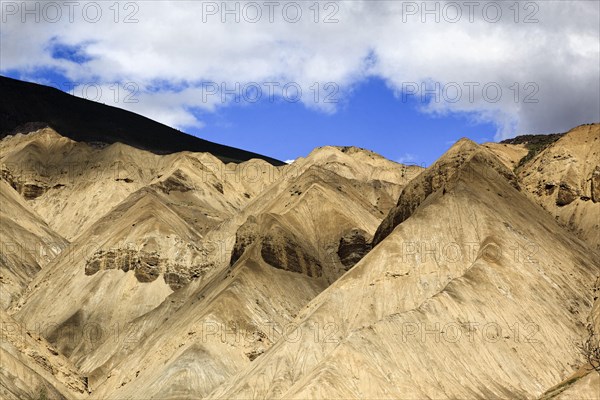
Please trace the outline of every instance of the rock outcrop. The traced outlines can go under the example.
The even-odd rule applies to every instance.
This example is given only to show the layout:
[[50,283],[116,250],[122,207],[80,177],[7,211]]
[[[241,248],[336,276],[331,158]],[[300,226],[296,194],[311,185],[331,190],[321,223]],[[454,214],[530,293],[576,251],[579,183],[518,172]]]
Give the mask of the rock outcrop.
[[188,284],[193,280],[201,278],[206,272],[207,268],[198,266],[194,267],[190,267],[175,263],[163,258],[156,252],[149,253],[130,249],[115,249],[111,250],[100,250],[95,253],[86,261],[85,270],[85,274],[89,276],[93,275],[102,270],[118,269],[124,272],[133,271],[138,282],[146,283],[153,282],[162,275],[165,281],[173,290],[177,290]]
[[341,262],[346,268],[348,270],[361,260],[372,248],[370,241],[366,232],[360,229],[354,229],[341,237],[337,253]]
[[265,262],[274,268],[306,275],[310,277],[318,278],[323,275],[323,268],[314,251],[301,242],[298,237],[283,226],[275,215],[263,215],[258,219],[251,216],[246,223],[240,227],[236,235],[236,241],[231,258],[231,266],[236,263],[250,246],[255,245],[260,248],[260,255]]
[[578,126],[547,146],[526,162],[522,163],[517,172],[518,178],[525,193],[533,200],[549,212],[564,226],[591,245],[592,249],[600,252],[600,207],[597,203],[600,199],[600,168],[598,160],[600,160],[600,124]]
[[600,166],[597,166],[593,172],[590,180],[591,190],[591,198],[594,203],[599,203],[600,201]]
[[559,186],[558,193],[556,199],[556,205],[560,207],[567,205],[571,203],[579,197],[579,193],[577,189],[568,184],[563,182]]

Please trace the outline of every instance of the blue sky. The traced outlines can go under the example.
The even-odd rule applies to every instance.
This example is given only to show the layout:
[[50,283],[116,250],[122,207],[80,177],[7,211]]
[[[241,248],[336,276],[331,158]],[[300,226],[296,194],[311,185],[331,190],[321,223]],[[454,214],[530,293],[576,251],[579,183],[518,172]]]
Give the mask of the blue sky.
[[247,106],[233,106],[214,113],[206,113],[200,116],[207,124],[205,128],[192,132],[214,141],[222,141],[251,150],[269,154],[283,160],[287,160],[306,155],[315,147],[326,145],[351,145],[370,149],[392,160],[428,165],[436,159],[455,141],[462,137],[468,137],[475,141],[481,142],[493,140],[496,129],[491,123],[475,123],[467,115],[430,116],[418,111],[420,100],[403,102],[380,79],[372,79],[359,86],[336,112],[332,114],[310,109],[299,103],[263,101],[259,104]]
[[[468,114],[430,115],[418,110],[422,104],[420,96],[407,96],[405,101],[394,93],[382,80],[373,78],[359,85],[340,105],[334,113],[307,107],[300,102],[291,102],[280,99],[271,100],[265,96],[263,100],[250,104],[241,101],[212,112],[195,111],[196,116],[206,124],[200,128],[195,127],[181,128],[186,132],[208,140],[241,148],[285,160],[291,160],[308,154],[314,148],[327,145],[356,146],[370,149],[394,161],[424,165],[430,165],[454,142],[462,137],[467,137],[479,143],[493,141],[496,129],[492,123],[477,123]],[[66,77],[52,70],[41,70],[32,78],[32,74],[24,77],[37,82],[67,82]],[[7,71],[5,75],[18,79],[24,78],[18,71]],[[63,50],[61,57],[71,59],[70,52]],[[139,93],[139,100],[143,101],[144,95]],[[54,86],[63,89],[60,84]]]
[[[443,0],[426,3],[438,11],[436,16],[419,9],[421,2],[344,0],[320,2],[317,15],[313,2],[298,2],[304,8],[295,22],[281,12],[283,5],[269,19],[264,9],[258,21],[243,11],[249,2],[235,2],[241,14],[233,16],[219,9],[223,3],[187,1],[167,2],[161,0],[128,2],[83,2],[71,10],[46,9],[45,3],[29,1],[24,14],[21,3],[2,2],[0,74],[45,84],[69,82],[74,95],[93,99],[98,87],[101,91],[98,101],[138,113],[199,137],[286,160],[306,155],[315,147],[326,145],[352,145],[367,148],[393,160],[429,165],[461,136],[479,142],[499,140],[520,134],[564,132],[576,125],[600,121],[600,2],[580,1],[521,2],[517,13],[513,2],[480,1],[472,16],[463,3]],[[259,101],[234,102],[232,96],[221,98],[218,87],[263,86],[270,81],[280,86],[272,101],[264,92]],[[297,102],[289,102],[279,88],[292,84],[303,89]],[[331,82],[337,89],[333,103],[322,102]],[[433,89],[440,98],[436,102],[422,92]],[[319,83],[319,101],[314,101],[314,84]],[[31,13],[37,6],[39,21]]]

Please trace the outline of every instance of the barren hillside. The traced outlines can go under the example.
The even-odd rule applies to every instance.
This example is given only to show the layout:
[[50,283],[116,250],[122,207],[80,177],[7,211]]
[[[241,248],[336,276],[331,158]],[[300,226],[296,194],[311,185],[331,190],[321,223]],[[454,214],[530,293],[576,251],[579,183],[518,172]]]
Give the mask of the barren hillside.
[[212,154],[187,151],[161,155],[121,143],[98,147],[68,138],[50,127],[6,137],[0,142],[1,241],[2,365],[0,388],[3,398],[132,399],[283,398],[597,398],[598,375],[577,347],[593,332],[600,332],[600,266],[598,255],[598,187],[600,124],[578,127],[532,152],[525,139],[510,143],[480,145],[463,138],[427,169],[397,164],[367,150],[354,147],[320,147],[289,165],[275,166],[260,158],[229,164]]
[[[416,206],[402,216],[404,220],[349,272],[310,303],[295,320],[302,341],[281,341],[267,354],[208,397],[215,398],[492,398],[537,397],[550,387],[572,374],[581,361],[581,356],[573,344],[573,339],[585,337],[585,327],[593,305],[593,285],[600,270],[597,259],[581,241],[570,236],[546,213],[516,189],[509,170],[498,170],[499,162],[493,155],[472,143],[458,143],[420,178],[427,182],[426,174],[447,165],[444,183],[430,193],[403,191]],[[309,335],[313,326],[335,328],[317,339]],[[455,153],[464,150],[466,145],[471,155],[456,163]],[[420,187],[414,180],[408,187]]]

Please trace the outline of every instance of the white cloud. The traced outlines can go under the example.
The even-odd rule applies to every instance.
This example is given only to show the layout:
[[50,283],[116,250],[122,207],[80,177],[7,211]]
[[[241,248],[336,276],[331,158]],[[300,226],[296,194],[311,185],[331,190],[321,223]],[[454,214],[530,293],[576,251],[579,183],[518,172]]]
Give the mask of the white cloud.
[[[422,112],[435,114],[466,113],[476,120],[492,122],[498,127],[498,139],[515,133],[561,131],[580,123],[600,120],[598,23],[600,3],[585,1],[519,3],[519,23],[515,23],[514,2],[480,2],[474,11],[474,22],[469,21],[469,9],[465,2],[427,2],[428,7],[438,7],[440,22],[436,23],[432,14],[422,15],[421,2],[391,1],[334,1],[320,4],[319,23],[314,22],[314,2],[302,2],[302,16],[298,23],[289,23],[283,16],[284,1],[274,11],[274,23],[269,21],[269,10],[260,1],[262,16],[256,24],[245,21],[242,14],[238,24],[230,14],[226,23],[221,23],[222,11],[208,16],[209,6],[223,7],[223,2],[163,1],[120,2],[119,16],[115,16],[112,2],[100,2],[103,16],[94,24],[85,20],[96,16],[90,2],[79,2],[70,23],[68,8],[62,7],[62,16],[56,23],[42,22],[55,16],[40,3],[41,24],[34,23],[34,15],[23,15],[22,2],[2,2],[2,25],[0,67],[2,71],[17,70],[33,74],[39,67],[60,69],[72,81],[106,84],[134,82],[141,88],[156,84],[176,87],[140,93],[138,103],[115,104],[174,126],[201,126],[192,109],[214,111],[231,103],[232,96],[209,95],[197,83],[204,81],[223,83],[230,89],[256,82],[262,89],[262,97],[268,96],[266,82],[297,83],[302,89],[302,102],[308,107],[335,113],[336,104],[323,102],[326,97],[336,91],[335,99],[345,100],[357,84],[369,77],[380,77],[400,96],[410,83],[439,82],[444,89],[440,101],[423,105]],[[69,45],[86,44],[86,52],[94,59],[82,65],[52,57],[48,45],[52,40]],[[226,2],[229,8],[237,6],[251,19],[255,15],[247,2]],[[501,6],[502,17],[494,24],[482,17],[484,8],[493,17],[497,5]],[[462,16],[455,24],[444,21],[455,17],[450,3],[461,5]],[[124,18],[133,12],[138,23],[123,23]],[[339,23],[322,23],[332,12]],[[293,89],[287,96],[278,89],[279,100],[294,97]],[[462,89],[462,96],[453,103],[454,89]],[[502,88],[502,95],[495,101],[493,89]],[[478,83],[469,99],[469,82]],[[538,19],[539,23],[522,23],[528,17]],[[288,17],[294,15],[294,7],[288,7]],[[525,96],[538,102],[524,103]]]
[[417,156],[413,154],[409,153],[405,153],[399,157],[396,161],[401,164],[413,163],[414,162],[417,160]]

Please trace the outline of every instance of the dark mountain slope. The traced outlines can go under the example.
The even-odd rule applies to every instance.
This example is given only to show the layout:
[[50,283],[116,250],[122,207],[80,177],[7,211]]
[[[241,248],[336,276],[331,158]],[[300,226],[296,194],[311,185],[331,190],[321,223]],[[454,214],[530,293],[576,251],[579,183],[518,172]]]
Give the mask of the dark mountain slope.
[[181,151],[208,152],[225,162],[240,162],[255,158],[262,159],[274,165],[284,165],[281,161],[254,153],[197,138],[137,114],[124,110],[74,96],[54,88],[0,76],[0,139],[10,134],[17,133],[22,125],[32,123],[47,125],[63,135],[80,142],[101,142],[109,144],[120,142],[159,154],[167,154]]

